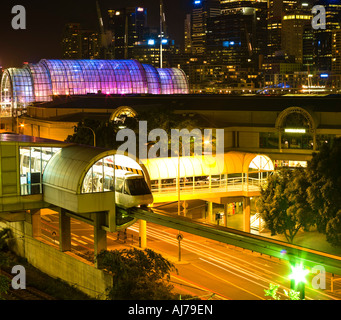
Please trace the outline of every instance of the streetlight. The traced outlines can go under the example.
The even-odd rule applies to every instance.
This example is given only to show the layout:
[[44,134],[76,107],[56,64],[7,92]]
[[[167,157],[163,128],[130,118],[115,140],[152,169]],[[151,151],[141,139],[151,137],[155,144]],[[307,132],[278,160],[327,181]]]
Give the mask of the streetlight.
[[307,282],[306,277],[309,273],[309,270],[305,269],[304,268],[302,264],[298,265],[294,265],[296,266],[291,265],[291,275],[290,273],[289,278],[291,281],[291,289],[300,292],[300,296],[301,300],[305,300],[305,283]]

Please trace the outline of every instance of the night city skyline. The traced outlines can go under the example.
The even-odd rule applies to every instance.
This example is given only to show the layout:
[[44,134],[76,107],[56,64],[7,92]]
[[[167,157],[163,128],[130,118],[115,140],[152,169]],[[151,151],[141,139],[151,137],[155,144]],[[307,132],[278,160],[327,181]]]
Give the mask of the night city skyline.
[[[15,66],[20,67],[23,62],[37,62],[43,58],[58,58],[62,55],[61,42],[63,29],[66,23],[79,23],[98,32],[99,26],[95,0],[80,0],[72,1],[60,0],[53,4],[40,0],[26,0],[19,2],[27,9],[27,30],[13,30],[11,27],[11,21],[14,16],[11,12],[12,7],[18,3],[12,0],[5,3],[1,3],[0,8],[1,15],[0,24],[3,42],[0,48],[0,64],[4,67],[10,67]],[[178,43],[183,43],[183,22],[186,12],[190,7],[191,0],[165,0],[166,19],[169,26],[169,31],[171,36],[175,37]],[[158,1],[152,0],[130,0],[125,2],[124,6],[144,6],[148,11],[148,16],[149,24],[153,26],[158,26],[159,16],[159,5]],[[101,0],[100,4],[102,8],[103,16],[106,8],[120,9],[123,6],[109,0]],[[182,23],[178,22],[180,18]],[[16,55],[12,54],[16,51]]]
[[[245,318],[261,312],[259,305],[227,304],[218,301],[311,300],[341,301],[341,0],[62,0],[58,1],[10,0],[0,6],[0,301],[20,300],[107,300],[115,304],[87,305],[76,310],[87,314],[92,307],[99,316],[122,315],[122,319],[143,315],[162,319],[181,318],[217,319],[236,311]],[[28,304],[18,310],[27,318],[31,311]],[[62,312],[65,318],[66,308],[50,308],[51,314]]]

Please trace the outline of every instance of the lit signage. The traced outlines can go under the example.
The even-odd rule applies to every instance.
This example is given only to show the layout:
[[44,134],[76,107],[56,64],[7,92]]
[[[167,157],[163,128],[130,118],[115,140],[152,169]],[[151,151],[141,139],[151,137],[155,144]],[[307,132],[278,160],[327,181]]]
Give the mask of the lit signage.
[[155,40],[154,39],[150,39],[149,41],[148,39],[148,45],[152,45],[151,46],[155,45]]
[[201,0],[195,0],[194,3],[196,5],[197,5],[201,4]]
[[306,129],[285,129],[285,132],[288,133],[306,133]]
[[330,76],[327,74],[320,74],[320,77],[323,78],[327,78]]
[[144,10],[144,8],[140,7],[138,7],[137,10],[139,12],[143,12]]

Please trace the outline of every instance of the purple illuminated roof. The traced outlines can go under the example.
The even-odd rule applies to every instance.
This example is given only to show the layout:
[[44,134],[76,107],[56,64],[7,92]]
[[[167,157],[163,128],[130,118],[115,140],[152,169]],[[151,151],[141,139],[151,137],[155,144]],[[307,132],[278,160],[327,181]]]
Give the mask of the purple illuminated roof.
[[20,103],[41,102],[46,102],[51,101],[53,96],[97,94],[97,93],[110,94],[189,94],[189,87],[186,75],[182,70],[174,68],[164,69],[159,69],[150,65],[142,64],[135,60],[48,60],[44,59],[37,64],[30,64],[21,69],[13,68],[5,70],[1,85],[2,101],[9,100],[16,101]]

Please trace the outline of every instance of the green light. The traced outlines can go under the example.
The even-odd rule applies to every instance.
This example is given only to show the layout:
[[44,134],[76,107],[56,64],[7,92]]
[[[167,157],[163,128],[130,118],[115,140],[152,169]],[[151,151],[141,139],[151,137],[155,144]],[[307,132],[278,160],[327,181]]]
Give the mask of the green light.
[[309,274],[309,270],[305,269],[304,268],[302,265],[299,265],[295,266],[291,266],[291,273],[288,278],[295,281],[295,284],[304,283],[307,281],[305,277]]

